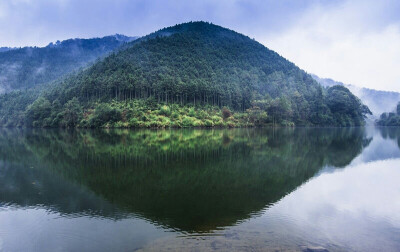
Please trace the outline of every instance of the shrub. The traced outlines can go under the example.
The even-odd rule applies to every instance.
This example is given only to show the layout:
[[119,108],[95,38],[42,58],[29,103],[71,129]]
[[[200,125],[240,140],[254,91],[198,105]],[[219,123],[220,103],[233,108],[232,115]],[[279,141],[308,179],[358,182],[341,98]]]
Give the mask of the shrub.
[[164,127],[162,128],[169,127],[171,124],[171,122],[169,118],[167,117],[162,116],[160,117],[159,118],[159,127]]
[[74,98],[69,101],[65,104],[65,107],[63,113],[63,118],[62,123],[64,127],[75,127],[78,123],[81,117],[81,114],[82,108],[79,103],[78,99],[74,97]]
[[134,117],[135,118],[131,118],[129,121],[129,126],[132,127],[138,127],[140,126],[139,121],[138,119]]
[[211,118],[214,126],[221,126],[223,125],[223,121],[221,117],[217,116],[212,116]]
[[193,122],[193,126],[196,127],[200,127],[204,126],[204,124],[201,120],[195,119]]
[[223,107],[222,110],[222,115],[224,120],[228,118],[232,115],[231,111],[226,107]]
[[188,114],[190,117],[195,117],[196,113],[194,108],[190,108]]
[[179,113],[175,111],[171,113],[171,118],[175,119],[179,118]]
[[160,109],[159,114],[161,115],[170,116],[171,114],[171,110],[167,105],[163,105]]
[[189,127],[194,126],[196,119],[196,118],[188,116],[183,116],[182,121],[182,127]]
[[197,114],[197,118],[202,119],[208,118],[207,117],[208,115],[206,111],[202,110],[200,110]]
[[208,127],[212,127],[213,126],[213,122],[212,121],[207,119],[207,120],[204,121],[204,126]]
[[100,104],[95,110],[94,114],[90,121],[90,125],[96,127],[102,126],[107,123],[113,123],[118,121],[122,119],[122,114],[120,110],[115,108],[112,108],[110,105],[106,104]]
[[25,114],[26,114],[26,118],[27,124],[28,126],[32,125],[34,127],[38,127],[42,126],[42,121],[43,123],[44,119],[49,117],[51,113],[51,108],[52,108],[50,103],[46,98],[42,97],[41,97],[36,100],[29,106],[28,107]]

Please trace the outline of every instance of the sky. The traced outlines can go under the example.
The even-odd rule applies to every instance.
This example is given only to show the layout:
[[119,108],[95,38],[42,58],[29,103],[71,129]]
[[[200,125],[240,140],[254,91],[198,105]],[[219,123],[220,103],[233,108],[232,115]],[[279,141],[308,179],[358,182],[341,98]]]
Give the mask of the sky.
[[100,37],[117,33],[132,36],[143,36],[161,28],[189,21],[208,21],[234,30],[253,38],[291,61],[309,73],[362,87],[384,90],[400,91],[400,1],[395,0],[239,0],[61,0],[0,0],[0,47],[5,46],[19,47],[24,46],[44,46],[51,42],[72,38],[83,38]]

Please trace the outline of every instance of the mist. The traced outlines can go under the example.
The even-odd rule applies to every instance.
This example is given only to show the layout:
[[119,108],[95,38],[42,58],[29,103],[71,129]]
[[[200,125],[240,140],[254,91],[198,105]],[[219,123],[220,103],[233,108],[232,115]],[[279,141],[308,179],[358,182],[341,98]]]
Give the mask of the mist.
[[60,42],[50,43],[45,47],[27,47],[15,49],[3,50],[0,54],[0,94],[6,93],[15,90],[22,90],[34,87],[38,85],[48,83],[90,64],[112,51],[121,45],[137,38],[120,35],[114,35],[102,38],[84,39],[70,39]]
[[347,84],[330,79],[325,78],[321,78],[315,75],[312,75],[313,78],[324,87],[330,87],[336,85],[344,86],[347,88],[356,96],[361,100],[363,104],[367,105],[373,114],[373,115],[369,117],[372,120],[378,119],[380,115],[385,112],[391,112],[395,111],[397,105],[400,100],[400,93],[396,92],[384,91],[365,88],[362,88],[351,84]]

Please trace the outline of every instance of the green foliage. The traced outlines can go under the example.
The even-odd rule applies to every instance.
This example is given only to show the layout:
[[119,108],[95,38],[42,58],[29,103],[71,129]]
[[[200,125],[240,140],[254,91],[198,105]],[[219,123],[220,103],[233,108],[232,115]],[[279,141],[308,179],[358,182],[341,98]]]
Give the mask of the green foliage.
[[196,114],[195,110],[192,106],[189,110],[188,115],[192,117],[194,117]]
[[160,110],[160,114],[162,115],[169,116],[171,115],[171,111],[170,108],[166,105],[162,106],[161,106]]
[[67,127],[73,127],[77,126],[81,118],[81,113],[82,109],[79,103],[77,98],[73,98],[73,99],[67,102],[63,113],[63,117],[62,126]]
[[93,115],[90,119],[90,126],[95,127],[100,127],[107,123],[113,123],[117,122],[122,119],[122,115],[121,111],[117,108],[112,107],[108,104],[101,104],[96,107],[96,108]]
[[376,124],[380,126],[400,126],[400,102],[399,102],[396,108],[396,113],[392,112],[388,113],[383,113],[380,115],[380,119],[376,121]]
[[359,126],[364,124],[364,116],[367,114],[372,114],[370,110],[366,106],[362,104],[360,100],[355,96],[346,88],[342,86],[337,85],[329,88],[327,98],[327,105],[332,113],[335,125],[346,126]]
[[[346,89],[335,87],[325,90],[309,75],[287,60],[252,39],[227,29],[204,22],[191,22],[164,29],[132,42],[80,73],[65,79],[53,88],[42,92],[14,113],[10,113],[11,107],[19,97],[0,97],[0,126],[20,125],[21,117],[27,116],[26,126],[81,127],[232,127],[278,125],[289,126],[297,125],[340,126],[363,125],[364,115],[370,111],[353,95]],[[39,96],[54,105],[49,113],[36,118],[28,106]],[[25,96],[27,92],[22,92],[18,94]]]
[[248,119],[250,123],[257,126],[264,125],[268,123],[268,117],[266,112],[258,107],[255,107],[255,106],[247,110],[248,115]]
[[[25,124],[35,127],[71,127],[94,128],[100,127],[125,128],[137,128],[141,127],[152,128],[161,128],[204,127],[234,127],[257,126],[265,126],[269,123],[265,120],[259,120],[256,122],[249,120],[247,112],[231,112],[230,118],[223,119],[223,112],[219,107],[199,106],[195,109],[190,106],[156,104],[152,108],[146,100],[134,100],[130,102],[113,101],[110,103],[93,103],[87,106],[84,110],[76,98],[68,101],[64,107],[57,105],[57,101],[53,102],[51,111],[49,101],[44,98],[39,98],[28,109],[26,113],[31,120]],[[266,116],[266,112],[262,112],[259,117]],[[43,120],[47,124],[40,124]]]
[[28,106],[26,113],[26,119],[28,123],[28,125],[32,125],[34,127],[45,127],[50,126],[49,121],[49,117],[51,113],[51,105],[49,101],[45,98],[43,97],[39,97],[38,99],[33,102],[30,106]]
[[[25,112],[28,106],[32,104],[38,97],[40,93],[35,90],[31,90],[30,92],[26,92],[16,91],[4,94],[0,96],[0,125],[2,126],[11,127],[9,126],[19,127],[26,126],[27,117]],[[32,126],[31,124],[27,126]]]
[[182,126],[185,127],[201,126],[200,123],[201,125],[200,121],[193,117],[187,116],[183,116],[182,121]]
[[[194,22],[167,28],[138,40],[97,63],[92,67],[76,76],[65,81],[57,91],[48,95],[55,98],[61,93],[65,101],[69,100],[73,97],[78,97],[82,102],[119,100],[124,101],[134,99],[150,97],[158,103],[163,102],[168,104],[173,103],[184,105],[201,106],[211,105],[221,107],[225,106],[237,111],[244,111],[251,107],[251,103],[255,98],[268,96],[272,99],[277,99],[272,113],[280,120],[286,120],[311,123],[310,115],[307,111],[316,110],[317,102],[311,102],[317,99],[322,99],[322,87],[317,83],[310,76],[290,62],[250,38],[221,27],[203,22]],[[298,106],[291,102],[294,96],[303,103]],[[194,109],[189,116],[194,117]],[[160,36],[166,33],[170,36]]]

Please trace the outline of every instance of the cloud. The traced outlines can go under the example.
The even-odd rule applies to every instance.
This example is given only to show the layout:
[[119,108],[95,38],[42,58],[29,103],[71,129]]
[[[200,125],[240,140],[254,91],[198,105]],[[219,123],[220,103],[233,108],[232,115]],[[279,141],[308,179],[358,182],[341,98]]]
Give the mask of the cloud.
[[379,89],[400,91],[400,15],[400,2],[395,0],[374,1],[370,0],[303,0],[299,1],[285,0],[278,1],[272,0],[261,1],[257,0],[151,0],[1,0],[0,5],[0,46],[21,46],[32,45],[43,46],[53,41],[79,37],[83,38],[104,36],[117,33],[135,36],[142,36],[164,27],[188,21],[202,20],[212,22],[237,31],[256,39],[295,63],[306,71],[347,83]]
[[314,6],[304,13],[302,17],[296,25],[284,32],[265,37],[261,39],[265,44],[296,63],[299,67],[323,77],[329,77],[342,82],[375,89],[400,91],[400,45],[400,23],[396,16],[391,16],[393,6],[388,2],[348,1],[331,8],[324,6]]
[[279,220],[287,220],[279,223],[283,230],[290,230],[290,234],[303,234],[295,238],[305,237],[306,241],[316,241],[320,242],[328,239],[331,244],[347,244],[351,246],[346,249],[360,251],[380,249],[383,243],[387,251],[397,248],[399,243],[393,243],[392,236],[386,233],[400,228],[400,201],[394,200],[400,197],[398,182],[400,178],[400,172],[397,168],[400,164],[400,159],[388,159],[388,160],[357,164],[331,173],[324,173],[312,179],[293,192],[282,199],[276,204],[266,211],[264,218],[272,217]]
[[259,33],[264,34],[281,30],[285,28],[287,24],[295,22],[297,17],[310,5],[311,1],[295,1],[285,0],[279,1],[269,0],[265,1],[247,0],[194,0],[190,1],[180,0],[98,0],[1,0],[0,4],[0,45],[6,46],[45,45],[51,41],[59,40],[74,37],[88,37],[108,35],[116,33],[123,33],[129,35],[145,35],[163,27],[189,21],[201,20],[208,21],[234,29],[253,36]]

